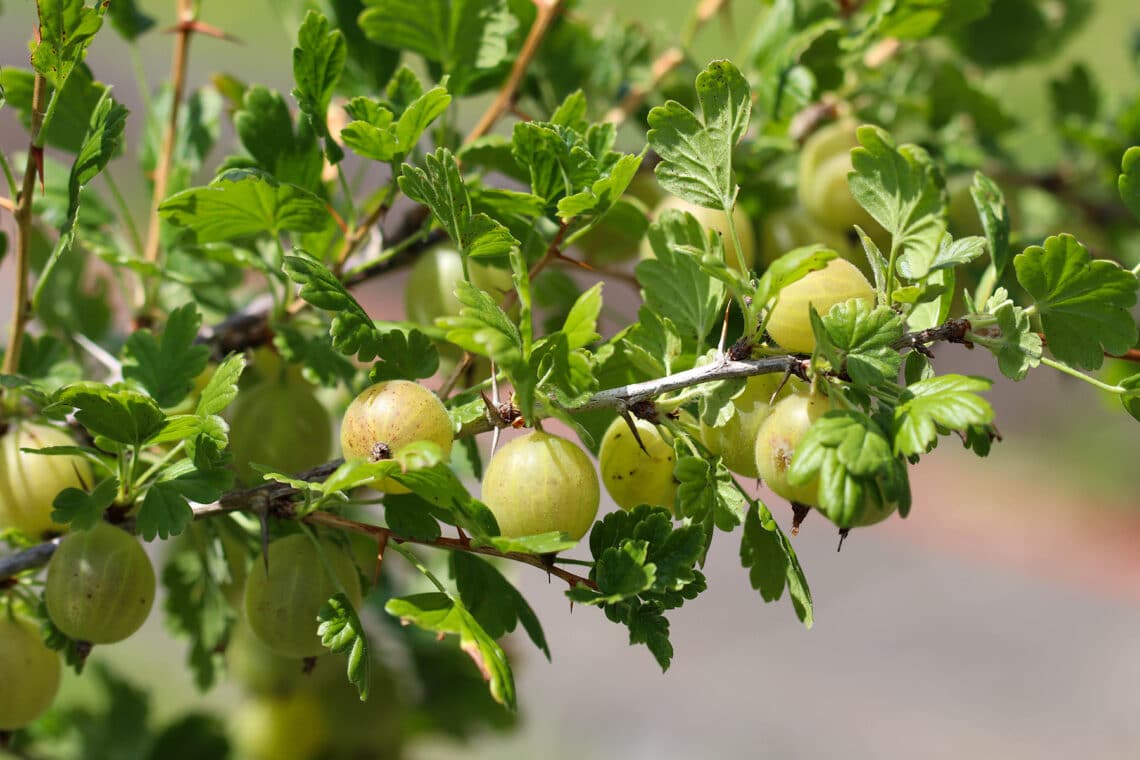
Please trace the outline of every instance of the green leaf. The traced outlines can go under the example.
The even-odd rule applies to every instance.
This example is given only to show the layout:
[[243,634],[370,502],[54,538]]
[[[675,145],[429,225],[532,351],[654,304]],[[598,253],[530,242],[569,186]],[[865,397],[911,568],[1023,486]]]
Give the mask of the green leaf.
[[606,175],[592,183],[589,188],[560,199],[557,206],[558,214],[564,223],[576,218],[580,224],[585,225],[602,218],[619,200],[636,174],[645,155],[644,151],[639,155],[627,154],[617,160]]
[[506,255],[519,244],[503,225],[484,214],[473,214],[469,194],[461,176],[454,155],[444,147],[424,157],[426,170],[406,164],[398,181],[401,189],[409,198],[428,207],[464,256],[493,258]]
[[93,434],[121,443],[134,446],[141,446],[164,428],[165,416],[153,399],[137,391],[123,388],[115,388],[92,382],[81,382],[64,387],[56,395],[56,402],[76,408],[76,419]]
[[514,630],[520,622],[534,644],[550,660],[550,651],[538,618],[523,596],[503,575],[493,564],[473,554],[453,551],[450,556],[451,572],[463,603],[492,639],[498,639]]
[[900,403],[894,413],[896,429],[894,443],[894,453],[910,456],[925,453],[937,438],[939,431],[964,431],[971,426],[989,424],[995,418],[991,404],[976,394],[988,390],[993,382],[986,378],[947,374],[920,381],[907,387]]
[[663,187],[679,197],[702,206],[731,211],[735,198],[735,186],[732,179],[732,150],[747,128],[751,110],[751,91],[741,72],[730,62],[722,60],[710,63],[696,79],[697,97],[701,111],[700,117],[676,101],[671,100],[651,110],[648,117],[650,129],[647,136],[650,145],[663,159],[654,170]]
[[287,255],[283,263],[284,269],[289,278],[302,286],[299,292],[300,297],[320,309],[334,314],[330,328],[334,349],[348,355],[356,355],[360,361],[368,362],[376,358],[381,352],[382,335],[373,321],[330,270],[320,262],[302,251],[298,251],[298,255]]
[[1001,277],[1012,258],[1012,250],[1010,246],[1010,231],[1011,225],[1008,207],[1000,187],[981,172],[976,172],[970,193],[981,220],[997,277]]
[[1031,246],[1014,258],[1018,282],[1036,299],[1035,308],[1040,318],[1050,352],[1059,360],[1073,366],[1095,370],[1102,365],[1105,353],[1122,354],[1136,344],[1138,337],[1136,321],[1129,311],[1137,302],[1138,276],[1111,261],[1092,259],[1087,249],[1071,235],[1065,234],[1046,239],[1043,246]]
[[897,262],[897,271],[909,279],[916,280],[925,277],[933,265],[946,227],[942,198],[944,185],[941,175],[924,150],[914,144],[897,147],[885,131],[875,126],[862,126],[856,132],[862,147],[853,149],[851,153],[854,170],[849,176],[849,186],[854,197],[893,237],[892,243],[900,252]]
[[713,279],[700,267],[700,257],[707,256],[723,261],[723,242],[714,234],[710,235],[691,213],[668,210],[649,226],[648,239],[655,257],[640,262],[635,270],[646,304],[660,315],[671,320],[690,346],[703,345],[705,338],[717,323],[724,300],[725,286],[718,280]]
[[602,306],[602,288],[605,283],[599,282],[579,295],[566,317],[561,332],[565,336],[570,350],[574,350],[587,347],[597,341],[600,337],[597,331],[597,322]]
[[[465,486],[440,457],[433,463],[424,462],[425,466],[412,469],[405,464],[405,470],[393,473],[392,477],[434,507],[444,510],[449,522],[464,528],[476,541],[498,535],[499,531],[494,516],[483,503],[471,497]],[[399,454],[405,454],[410,447],[405,447]]]
[[71,169],[68,184],[68,205],[66,219],[60,230],[60,235],[47,262],[40,271],[40,280],[33,296],[33,303],[38,304],[42,291],[42,287],[63,254],[70,250],[75,240],[75,234],[80,208],[80,195],[85,186],[103,170],[118,151],[122,138],[128,110],[110,97],[110,91],[106,90],[91,116],[87,131]]
[[359,17],[360,27],[368,38],[385,46],[412,51],[440,65],[444,73],[450,76],[452,89],[459,94],[471,92],[484,84],[509,55],[509,41],[517,26],[517,21],[509,11],[507,0],[368,0],[369,7]]
[[249,169],[233,169],[225,172],[207,186],[188,189],[167,198],[158,209],[163,219],[176,226],[187,228],[197,243],[219,242],[264,233],[276,236],[284,232],[317,232],[323,230],[332,220],[323,202],[315,195],[299,186],[280,182],[261,171]]
[[375,365],[370,374],[370,380],[374,383],[390,379],[410,379],[429,378],[435,374],[439,366],[439,356],[438,351],[430,339],[420,331],[413,329],[407,333],[397,330],[391,330],[381,335],[378,344],[378,355],[384,360]]
[[[548,204],[580,192],[592,192],[593,185],[601,180],[603,165],[599,159],[606,154],[613,139],[613,125],[595,128],[593,136],[597,138],[592,142],[589,137],[567,126],[548,122],[529,121],[517,123],[513,131],[511,149],[516,164],[526,171],[533,194],[543,198]],[[584,198],[576,198],[568,203],[565,210],[570,213],[580,207],[593,205]]]
[[193,511],[187,500],[174,486],[164,483],[156,483],[148,489],[138,514],[136,525],[140,536],[149,542],[158,536],[165,540],[171,536],[180,534],[193,520]]
[[677,496],[678,513],[698,524],[703,524],[711,520],[720,530],[731,531],[742,521],[748,507],[748,501],[739,490],[732,475],[719,457],[709,458],[694,456],[686,444],[679,439],[674,442],[675,456],[674,477],[678,481]]
[[[315,132],[322,137],[329,138],[326,118],[331,99],[344,68],[347,55],[347,47],[343,33],[335,29],[330,32],[328,19],[316,11],[310,10],[299,28],[297,45],[293,50],[293,73],[296,86],[292,93],[302,113],[306,115]],[[326,140],[326,148],[330,162],[335,163],[343,156],[333,140]]]
[[[307,117],[295,127],[288,103],[280,93],[260,85],[254,85],[244,92],[241,107],[234,115],[234,126],[242,145],[252,157],[256,167],[278,182],[297,186],[313,193],[321,193],[321,177],[324,161],[317,139],[317,134]],[[241,168],[248,170],[248,163],[239,159]]]
[[517,709],[514,680],[507,657],[501,648],[483,629],[461,602],[446,594],[432,592],[390,599],[385,606],[386,611],[406,624],[410,623],[425,630],[442,634],[457,634],[460,638],[460,646],[472,659],[489,685],[491,695],[498,702],[513,711]]
[[200,534],[193,543],[199,550],[184,548],[173,554],[161,573],[165,593],[163,603],[166,625],[174,633],[190,640],[187,662],[194,674],[196,685],[203,690],[210,688],[224,672],[224,660],[219,652],[228,641],[237,616],[225,595],[222,584],[234,582],[220,537]]
[[119,482],[117,478],[111,477],[101,482],[89,493],[77,488],[66,488],[54,498],[51,518],[54,522],[70,525],[72,530],[86,530],[92,528],[101,521],[104,512],[113,502],[118,492]]
[[462,305],[459,316],[442,318],[438,321],[447,331],[446,339],[468,351],[488,357],[503,367],[517,366],[522,360],[522,338],[515,324],[491,296],[465,281],[457,283],[455,294]]
[[943,236],[934,259],[929,267],[931,272],[946,269],[951,269],[969,263],[979,257],[984,252],[987,239],[975,236],[954,239],[948,233]]
[[371,680],[371,660],[369,643],[366,632],[350,601],[344,593],[338,592],[325,602],[318,614],[319,624],[317,632],[324,647],[335,653],[342,653],[346,655],[346,670],[349,681],[357,687],[361,702],[368,699]]
[[704,583],[704,578],[694,567],[703,556],[706,545],[703,527],[694,524],[674,526],[669,511],[661,507],[641,505],[632,510],[610,513],[596,523],[590,534],[590,548],[596,565],[591,574],[599,586],[596,592],[580,584],[567,592],[571,599],[582,604],[606,605],[639,596],[646,600],[674,607],[680,605],[687,587]]
[[788,473],[788,481],[795,486],[806,485],[819,477],[819,509],[841,527],[851,527],[859,524],[869,507],[868,501],[878,504],[898,504],[903,513],[909,506],[909,491],[904,467],[892,452],[890,442],[878,424],[862,412],[851,410],[833,410],[814,422],[798,446]]
[[868,387],[895,380],[901,367],[901,357],[893,345],[903,336],[903,318],[893,310],[885,306],[873,306],[865,300],[853,299],[835,305],[822,318],[812,308],[811,315],[819,349],[833,367],[848,374],[857,387]]
[[162,472],[161,479],[152,484],[147,491],[137,517],[136,525],[139,535],[149,542],[158,536],[164,540],[183,532],[193,520],[193,512],[189,502],[209,503],[219,498],[233,483],[233,474],[227,470],[206,471],[197,469],[192,461],[184,460]]
[[1123,156],[1121,173],[1118,180],[1118,188],[1123,201],[1136,217],[1140,219],[1140,146],[1135,146],[1128,149]]
[[436,87],[413,100],[395,122],[391,111],[367,99],[357,98],[349,104],[348,110],[356,119],[345,126],[341,133],[344,143],[360,155],[380,162],[389,163],[402,161],[418,143],[423,134],[432,123],[448,109],[452,99],[444,87]]
[[82,0],[37,0],[39,23],[36,42],[32,48],[31,62],[36,71],[43,75],[52,86],[58,89],[64,85],[74,69],[84,58],[88,47],[101,27],[104,14],[110,3],[100,2],[88,8]]
[[209,357],[209,347],[194,344],[201,322],[201,316],[193,302],[171,311],[160,342],[150,330],[137,330],[127,340],[124,348],[123,373],[125,378],[139,383],[161,407],[170,407],[182,401],[192,390],[194,380],[206,367]]
[[155,26],[155,19],[140,11],[135,0],[114,0],[110,5],[107,11],[108,17],[114,29],[128,42],[132,42]]
[[488,537],[481,540],[503,553],[520,553],[541,555],[560,553],[578,545],[578,541],[569,539],[565,532],[554,531],[522,537],[502,537],[498,536]]
[[396,536],[424,541],[433,541],[442,535],[440,525],[425,506],[423,499],[416,495],[397,494],[387,496],[384,501],[384,515],[386,524]]
[[1002,374],[1016,381],[1022,380],[1030,369],[1039,365],[1042,355],[1043,343],[1039,334],[1034,330],[1029,317],[1023,308],[1015,305],[1004,288],[998,288],[984,307],[985,312],[994,315],[1000,332],[999,336],[970,336],[972,340],[984,346],[997,356],[1000,370]]
[[939,34],[946,34],[987,15],[992,0],[898,0],[881,6],[882,10],[876,19],[877,23],[876,35],[911,40],[919,40]]
[[786,586],[798,615],[808,629],[813,626],[813,612],[811,596],[793,547],[768,510],[764,505],[756,503],[749,509],[744,521],[744,527],[741,538],[740,557],[742,566],[748,569],[751,586],[758,591],[765,602],[775,601],[781,597]]
[[238,382],[245,367],[245,357],[241,354],[232,354],[220,363],[201,392],[195,412],[200,418],[218,414],[223,410],[236,398],[238,391]]
[[1119,384],[1127,391],[1120,396],[1122,404],[1127,412],[1136,420],[1140,422],[1140,373],[1138,373],[1123,379]]
[[771,299],[777,295],[781,289],[802,278],[810,272],[824,268],[830,260],[839,257],[836,252],[817,245],[812,245],[794,249],[782,255],[766,268],[757,285],[754,303],[761,306],[767,305]]

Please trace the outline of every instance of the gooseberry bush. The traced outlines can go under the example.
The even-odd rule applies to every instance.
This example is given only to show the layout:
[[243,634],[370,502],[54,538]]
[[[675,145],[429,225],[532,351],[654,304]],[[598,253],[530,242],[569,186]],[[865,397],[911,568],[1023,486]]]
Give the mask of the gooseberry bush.
[[[515,584],[516,572],[540,571],[563,583],[576,615],[604,614],[667,670],[674,656],[668,620],[707,588],[702,566],[713,542],[732,541],[761,601],[789,598],[795,616],[813,625],[812,595],[792,537],[813,510],[843,533],[911,512],[910,467],[948,438],[984,457],[1000,438],[986,393],[995,378],[1055,370],[1094,385],[1140,419],[1136,314],[1140,193],[1140,102],[1101,99],[1080,65],[1048,84],[1065,163],[1049,174],[1020,166],[1002,144],[1019,121],[988,88],[993,71],[1046,58],[1081,24],[1086,3],[1011,4],[994,45],[990,2],[777,0],[731,4],[749,31],[731,60],[695,60],[687,44],[728,2],[697,2],[676,39],[592,16],[566,0],[337,0],[276,3],[297,17],[289,93],[246,81],[217,58],[209,85],[186,79],[192,39],[244,35],[210,25],[209,4],[177,0],[170,78],[138,81],[140,109],[122,105],[129,86],[100,80],[87,51],[134,49],[156,24],[131,1],[40,0],[27,65],[0,70],[0,117],[21,121],[28,140],[0,151],[0,252],[15,287],[2,367],[0,422],[0,737],[37,754],[65,740],[192,756],[315,757],[395,756],[420,736],[508,726],[518,702],[506,635],[519,628],[549,658],[541,622]],[[60,660],[81,671],[93,647],[129,638],[152,613],[186,644],[185,666],[200,690],[237,678],[251,697],[230,737],[203,715],[110,738],[67,710],[40,722],[60,683]],[[379,320],[355,294],[408,268],[403,321]],[[132,688],[99,663],[90,671],[122,711],[139,701]],[[953,372],[956,350],[992,353],[991,378]],[[116,182],[134,173],[152,200],[134,205]],[[1094,239],[1065,233],[1065,221],[1085,219]],[[783,498],[761,501],[757,479]]]

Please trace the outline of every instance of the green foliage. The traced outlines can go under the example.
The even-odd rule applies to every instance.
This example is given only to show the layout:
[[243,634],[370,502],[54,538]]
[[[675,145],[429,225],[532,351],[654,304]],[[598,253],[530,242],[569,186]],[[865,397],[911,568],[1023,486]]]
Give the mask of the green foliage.
[[1136,343],[1138,338],[1136,321],[1129,311],[1136,303],[1138,282],[1136,275],[1109,261],[1093,261],[1087,249],[1072,235],[1064,234],[1046,239],[1043,246],[1032,246],[1013,259],[1018,281],[1036,300],[1034,308],[1039,315],[1050,351],[1060,360],[1076,367],[1095,369],[1102,365],[1104,352],[1120,355]]
[[[684,47],[704,21],[664,34],[518,0],[333,0],[287,4],[282,17],[295,19],[289,93],[220,73],[199,89],[168,80],[144,97],[145,113],[129,115],[86,59],[92,43],[108,56],[141,44],[156,22],[137,3],[40,0],[29,68],[0,71],[0,100],[29,131],[21,152],[0,154],[0,206],[15,222],[0,238],[0,258],[24,279],[0,378],[0,426],[44,419],[75,437],[70,443],[15,451],[19,468],[85,458],[93,481],[52,494],[41,507],[69,531],[111,520],[164,545],[165,624],[187,644],[186,668],[203,691],[227,678],[225,651],[238,616],[231,604],[259,544],[306,526],[337,551],[350,551],[349,531],[369,537],[356,565],[379,577],[359,610],[337,593],[310,623],[328,650],[345,655],[346,690],[383,703],[396,743],[510,725],[519,702],[504,637],[521,629],[548,659],[553,655],[539,619],[510,571],[546,572],[569,585],[568,599],[617,623],[666,670],[673,661],[669,614],[707,590],[703,567],[721,534],[739,532],[739,562],[763,602],[787,596],[804,626],[814,625],[813,598],[781,505],[762,503],[697,434],[694,416],[713,428],[733,421],[747,376],[776,371],[801,394],[805,380],[825,409],[790,453],[789,485],[819,492],[816,507],[844,530],[910,510],[910,469],[950,434],[984,457],[997,439],[990,377],[955,374],[954,346],[932,359],[936,342],[985,347],[997,372],[1017,382],[1046,366],[1091,383],[1140,420],[1140,374],[1117,368],[1093,378],[1108,355],[1135,356],[1140,201],[1140,102],[1079,64],[1034,79],[1051,117],[1043,120],[998,96],[994,70],[1046,61],[1087,17],[1092,4],[929,0],[839,4],[782,0],[761,4],[736,62],[696,60]],[[492,427],[564,425],[591,451],[616,414],[642,416],[671,431],[676,503],[600,514],[580,555],[563,532],[503,538],[494,515],[467,484],[484,472]],[[263,468],[260,486],[233,489],[228,405],[262,383],[301,381],[316,383],[331,415],[364,385],[401,378],[439,389],[456,437],[451,452],[428,440],[326,464],[308,475]],[[101,667],[93,669],[104,707],[70,709],[16,734],[13,746],[31,757],[53,742],[82,757],[225,757],[232,749],[213,720],[197,714],[156,726],[143,692]],[[838,256],[866,265],[876,298],[803,308],[815,351],[787,357],[766,332],[782,291]],[[365,298],[363,283],[399,270],[445,236],[460,253],[464,275],[437,295],[454,307],[421,325],[391,302]],[[45,641],[79,670],[85,646],[66,637],[34,603],[41,546],[3,524],[0,597],[41,621]],[[691,213],[655,210],[662,190],[701,206],[763,222],[802,212],[811,239],[767,240],[753,272],[725,259],[727,247],[750,248],[741,228],[720,235]],[[1021,163],[1017,147],[1030,123],[1064,151],[1057,168]],[[795,171],[814,132],[836,117],[844,128],[824,165]],[[194,3],[175,35],[210,33],[209,17]],[[645,251],[636,263],[591,248],[617,226],[623,254]],[[392,753],[350,744],[348,729],[333,730],[340,757]],[[486,267],[511,274],[511,285],[490,284]],[[99,34],[105,16],[119,36]],[[22,197],[21,174],[37,188]],[[156,198],[135,197],[131,180]],[[807,209],[814,193],[827,213]]]

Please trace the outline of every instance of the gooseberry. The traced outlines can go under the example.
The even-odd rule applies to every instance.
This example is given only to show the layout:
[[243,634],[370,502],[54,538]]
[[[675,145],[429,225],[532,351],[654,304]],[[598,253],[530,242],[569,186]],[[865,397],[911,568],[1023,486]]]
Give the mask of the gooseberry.
[[624,509],[631,509],[640,504],[658,505],[673,509],[677,487],[673,474],[674,458],[672,435],[642,418],[635,421],[644,451],[635,439],[625,419],[618,417],[611,423],[602,440],[598,457],[602,483],[613,500]]
[[48,565],[45,593],[47,610],[54,625],[72,639],[99,644],[114,643],[129,637],[145,622],[154,601],[156,582],[153,566],[137,539],[120,528],[102,521],[90,529],[71,533],[64,538]]
[[[317,615],[327,600],[339,591],[343,591],[355,608],[359,608],[362,594],[357,569],[350,554],[343,548],[327,540],[321,542],[321,552],[307,534],[296,533],[272,541],[268,548],[268,572],[261,557],[256,560],[247,579],[245,591],[246,620],[253,633],[273,652],[283,657],[296,658],[315,657],[325,651],[317,634]],[[329,568],[321,558],[322,552]]]
[[36,423],[23,422],[12,425],[0,438],[0,529],[14,528],[37,539],[48,531],[59,532],[66,528],[51,520],[54,498],[63,490],[70,487],[81,489],[92,484],[91,467],[84,457],[30,454],[23,452],[21,448],[38,449],[56,446],[75,446],[75,441],[59,429]]
[[860,299],[872,302],[875,296],[875,291],[866,278],[854,265],[843,259],[836,258],[829,261],[824,268],[810,272],[800,279],[781,289],[766,325],[769,335],[781,348],[794,353],[812,353],[815,347],[815,338],[811,323],[809,306],[813,306],[820,315],[825,315],[833,305],[852,299]]
[[555,531],[565,532],[573,540],[579,539],[588,531],[596,516],[600,501],[599,483],[592,462],[582,449],[567,439],[538,430],[509,441],[493,456],[485,471],[482,483],[482,498],[496,518],[502,536],[517,537]]

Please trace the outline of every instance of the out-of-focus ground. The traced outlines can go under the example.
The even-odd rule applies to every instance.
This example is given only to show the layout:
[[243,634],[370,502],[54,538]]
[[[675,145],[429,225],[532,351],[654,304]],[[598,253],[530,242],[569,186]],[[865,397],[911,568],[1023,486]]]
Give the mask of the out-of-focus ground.
[[[856,534],[836,553],[836,535],[822,520],[809,518],[795,542],[816,598],[816,626],[804,632],[786,600],[765,606],[738,565],[736,536],[719,536],[707,563],[710,591],[672,615],[673,667],[663,676],[647,651],[628,646],[624,631],[592,609],[569,609],[561,588],[530,568],[520,568],[517,580],[544,623],[554,659],[549,665],[523,639],[515,643],[523,728],[507,738],[489,737],[461,750],[466,758],[670,758],[693,757],[852,758],[1135,758],[1140,747],[1140,445],[1140,428],[1116,408],[1103,408],[1089,387],[1042,371],[1027,384],[998,383],[991,394],[1005,439],[985,461],[965,454],[952,438],[913,471],[913,515]],[[204,18],[247,38],[241,48],[206,39],[194,40],[191,81],[201,83],[221,62],[244,79],[289,89],[289,38],[266,3],[204,3]],[[159,717],[192,706],[224,712],[236,697],[231,688],[197,696],[182,666],[183,647],[166,636],[157,611],[137,639],[100,650],[138,684],[152,686]],[[1135,89],[1138,79],[1127,63],[1128,44],[1140,20],[1140,5],[1102,1],[1099,14],[1051,67],[1059,71],[1075,58],[1088,59],[1101,81],[1117,92]],[[7,2],[0,17],[0,65],[26,65],[25,42],[31,31],[32,2]],[[97,41],[89,59],[101,79],[117,82],[116,94],[137,109],[129,58]],[[595,2],[585,8],[617,8],[621,16],[650,19],[649,24],[672,24],[689,3]],[[399,313],[402,275],[362,290],[361,298],[379,318]],[[995,374],[990,357],[958,347],[941,347],[937,365],[943,370]],[[166,75],[170,39],[150,34],[140,54],[152,81]],[[1003,94],[1032,113],[1042,82],[1013,71]],[[10,108],[0,112],[0,148],[11,154],[25,143]],[[732,54],[715,27],[698,40],[707,56]],[[633,313],[631,290],[616,282],[605,293],[620,312]],[[11,273],[0,269],[0,319],[9,313]],[[69,676],[65,692],[73,699],[90,698],[83,681]],[[425,758],[454,757],[455,745],[438,745],[418,753]],[[790,519],[775,499],[768,502],[784,526]],[[132,204],[147,204],[122,177]],[[744,29],[746,3],[736,3],[739,28]],[[143,3],[168,15],[173,3]]]

